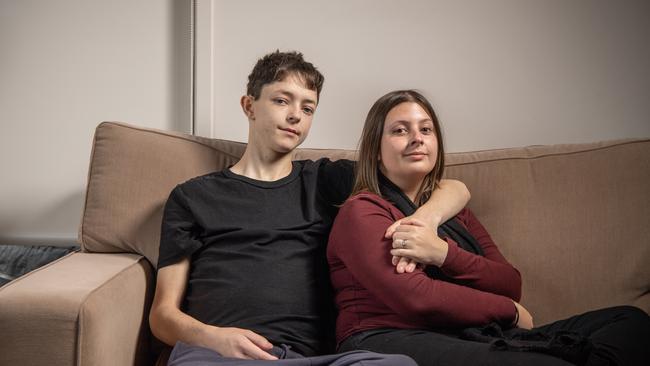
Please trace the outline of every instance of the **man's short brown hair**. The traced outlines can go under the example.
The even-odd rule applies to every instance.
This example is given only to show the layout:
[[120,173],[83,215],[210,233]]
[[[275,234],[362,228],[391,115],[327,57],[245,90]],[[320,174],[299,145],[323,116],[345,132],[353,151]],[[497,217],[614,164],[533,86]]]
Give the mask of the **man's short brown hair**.
[[314,65],[304,60],[302,53],[294,51],[288,52],[281,52],[278,50],[268,54],[258,60],[251,73],[248,77],[247,94],[251,96],[256,100],[260,97],[262,88],[266,85],[277,81],[281,81],[290,75],[298,78],[306,88],[317,92],[317,97],[319,97],[323,86],[324,78]]

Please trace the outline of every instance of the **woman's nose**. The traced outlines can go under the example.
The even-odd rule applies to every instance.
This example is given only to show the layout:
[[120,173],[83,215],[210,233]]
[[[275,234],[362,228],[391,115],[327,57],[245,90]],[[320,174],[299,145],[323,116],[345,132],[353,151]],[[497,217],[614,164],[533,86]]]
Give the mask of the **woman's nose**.
[[411,139],[411,143],[420,145],[423,144],[423,138],[422,134],[418,131],[415,131]]

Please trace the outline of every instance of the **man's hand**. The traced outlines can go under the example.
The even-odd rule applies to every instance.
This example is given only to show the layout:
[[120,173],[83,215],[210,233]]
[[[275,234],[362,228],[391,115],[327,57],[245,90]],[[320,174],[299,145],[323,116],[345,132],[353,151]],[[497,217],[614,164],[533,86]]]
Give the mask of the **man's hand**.
[[264,360],[277,360],[277,357],[267,353],[274,347],[267,339],[249,330],[237,328],[225,328],[210,326],[204,339],[204,344],[209,348],[213,349],[223,356],[243,359]]
[[448,250],[448,244],[437,236],[436,232],[430,228],[423,222],[414,218],[409,218],[401,220],[401,225],[397,227],[393,236],[393,248],[390,253],[394,256],[407,258],[418,263],[428,265],[441,266],[444,262],[446,258]]

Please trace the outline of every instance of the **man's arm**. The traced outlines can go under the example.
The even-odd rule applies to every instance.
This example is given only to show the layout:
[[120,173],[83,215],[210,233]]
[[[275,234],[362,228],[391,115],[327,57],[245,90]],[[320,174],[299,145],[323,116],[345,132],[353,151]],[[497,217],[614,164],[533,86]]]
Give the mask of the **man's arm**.
[[278,358],[266,352],[272,348],[272,344],[263,337],[249,330],[234,328],[224,328],[207,325],[182,312],[180,309],[188,279],[190,264],[189,258],[185,258],[179,262],[162,268],[158,271],[156,288],[153,303],[149,317],[149,321],[152,332],[157,338],[169,345],[173,345],[178,341],[215,350],[223,356],[248,359],[274,360]]
[[[385,237],[392,238],[395,231],[400,224],[402,220],[414,218],[424,222],[435,231],[440,224],[450,219],[460,212],[468,203],[471,196],[465,184],[457,180],[444,179],[440,181],[440,187],[434,190],[427,203],[418,208],[414,214],[394,223],[386,230]],[[417,263],[409,259],[401,257],[393,257],[393,263],[396,267],[398,273],[411,272],[415,269]]]

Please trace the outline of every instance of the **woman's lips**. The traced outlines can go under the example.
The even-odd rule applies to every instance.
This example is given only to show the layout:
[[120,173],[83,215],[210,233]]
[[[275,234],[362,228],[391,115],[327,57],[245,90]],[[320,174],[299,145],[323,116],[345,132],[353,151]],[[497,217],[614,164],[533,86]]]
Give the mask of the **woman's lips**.
[[405,153],[405,157],[413,160],[419,160],[417,161],[424,159],[427,155],[426,153],[417,151],[419,152],[413,152],[406,154]]

